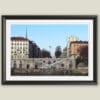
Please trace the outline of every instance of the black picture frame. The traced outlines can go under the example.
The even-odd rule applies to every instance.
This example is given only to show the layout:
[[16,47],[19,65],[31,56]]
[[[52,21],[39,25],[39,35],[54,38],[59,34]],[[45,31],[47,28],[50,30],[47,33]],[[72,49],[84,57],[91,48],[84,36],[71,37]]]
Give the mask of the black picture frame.
[[[96,85],[97,83],[97,15],[2,15],[2,78],[1,80],[3,85]],[[41,80],[37,81],[31,80],[30,81],[26,80],[18,81],[10,80],[6,80],[6,70],[7,66],[6,57],[7,57],[6,52],[7,52],[6,45],[7,47],[6,42],[7,35],[6,25],[7,27],[6,22],[8,20],[34,20],[32,19],[43,20],[92,20],[93,22],[93,80],[87,80],[83,81],[79,80],[72,81],[74,80],[59,81],[53,80],[55,81],[47,81],[49,80],[43,81],[39,81]]]

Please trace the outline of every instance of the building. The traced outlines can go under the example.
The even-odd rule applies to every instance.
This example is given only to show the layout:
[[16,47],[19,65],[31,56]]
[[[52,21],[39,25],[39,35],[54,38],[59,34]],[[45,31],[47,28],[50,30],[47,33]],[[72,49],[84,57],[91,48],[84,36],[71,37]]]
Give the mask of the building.
[[70,55],[70,43],[74,41],[78,41],[79,40],[78,37],[74,36],[71,36],[67,38],[67,46],[64,48],[62,53],[60,57],[63,58],[69,57]]
[[11,58],[14,59],[19,59],[34,58],[40,58],[41,56],[41,51],[39,47],[37,46],[35,42],[31,41],[26,38],[22,37],[11,37]]
[[66,46],[63,50],[63,51],[60,57],[62,58],[66,58],[67,54],[67,48]]
[[33,41],[29,41],[29,50],[30,54],[29,52],[29,58],[41,58],[41,49],[40,49],[38,45],[37,47],[37,44]]
[[11,58],[13,59],[17,59],[24,58],[22,59],[29,58],[29,40],[23,37],[11,37]]
[[70,55],[70,43],[73,41],[78,41],[78,38],[75,36],[71,36],[67,38],[67,57],[71,56]]
[[88,42],[86,41],[74,41],[70,42],[70,56],[74,55],[75,56],[80,56],[80,51],[81,47],[86,46],[88,46]]
[[69,39],[70,43],[72,41],[78,41],[79,40],[78,37],[74,36],[70,36]]

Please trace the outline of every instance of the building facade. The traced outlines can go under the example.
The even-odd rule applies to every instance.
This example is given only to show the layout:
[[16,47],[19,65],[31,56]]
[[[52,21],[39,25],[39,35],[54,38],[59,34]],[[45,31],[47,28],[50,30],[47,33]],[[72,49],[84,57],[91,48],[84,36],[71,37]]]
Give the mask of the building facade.
[[29,57],[29,40],[23,37],[11,37],[11,58],[14,59],[24,59]]
[[71,36],[67,38],[67,57],[71,56],[70,55],[70,43],[74,41],[78,41],[78,38],[75,36]]
[[70,42],[70,56],[74,55],[75,56],[80,56],[80,51],[81,47],[86,46],[88,46],[88,42],[86,41],[74,41]]
[[11,59],[20,59],[35,58],[40,58],[41,56],[41,51],[39,47],[37,46],[35,42],[31,41],[26,38],[22,37],[11,37]]
[[37,47],[37,44],[35,42],[31,41],[29,41],[29,58],[41,58],[41,49],[40,49],[38,45]]
[[66,46],[63,50],[63,51],[60,57],[62,58],[66,58],[67,54],[67,48]]

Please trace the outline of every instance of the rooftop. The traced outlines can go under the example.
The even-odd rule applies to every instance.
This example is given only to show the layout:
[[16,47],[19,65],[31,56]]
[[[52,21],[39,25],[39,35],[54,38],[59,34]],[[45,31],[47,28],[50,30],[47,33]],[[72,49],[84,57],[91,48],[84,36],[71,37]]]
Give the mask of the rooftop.
[[88,41],[71,41],[71,43],[88,43]]
[[12,42],[14,40],[19,41],[17,40],[22,41],[28,41],[28,39],[23,37],[11,37]]

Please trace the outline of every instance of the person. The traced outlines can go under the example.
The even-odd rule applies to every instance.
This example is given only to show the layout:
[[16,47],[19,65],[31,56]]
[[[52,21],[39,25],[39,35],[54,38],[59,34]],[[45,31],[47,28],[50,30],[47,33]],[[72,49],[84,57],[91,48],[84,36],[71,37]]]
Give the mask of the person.
[[49,59],[48,64],[51,64],[51,61]]
[[35,69],[38,69],[38,65],[36,63],[35,65]]
[[30,71],[29,69],[30,67],[29,63],[28,65],[27,63],[26,70],[27,68],[27,73],[31,72]]
[[70,69],[72,69],[72,61],[70,61],[69,66]]
[[30,65],[28,63],[27,66],[27,71],[29,69]]
[[15,70],[17,66],[16,62],[15,60],[13,66],[12,70],[12,74],[15,74]]
[[22,70],[22,61],[20,61],[19,68],[21,72]]
[[72,61],[70,61],[69,64],[69,73],[72,73]]
[[17,66],[16,61],[14,61],[13,67],[15,70]]

